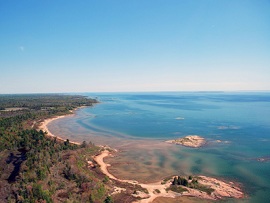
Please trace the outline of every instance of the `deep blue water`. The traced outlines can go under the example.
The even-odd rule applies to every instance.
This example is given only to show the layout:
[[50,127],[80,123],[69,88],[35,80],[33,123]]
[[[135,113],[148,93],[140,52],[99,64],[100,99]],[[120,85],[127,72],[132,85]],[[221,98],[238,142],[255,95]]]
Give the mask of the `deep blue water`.
[[[92,140],[98,143],[105,143],[120,148],[124,145],[120,140],[125,140],[125,144],[132,140],[132,143],[153,140],[161,142],[165,140],[196,134],[205,137],[209,143],[205,148],[194,149],[177,146],[169,147],[147,148],[141,149],[139,144],[125,151],[123,155],[138,161],[145,168],[150,167],[149,170],[153,171],[159,168],[165,172],[172,173],[179,170],[184,173],[203,174],[226,178],[240,182],[248,194],[247,202],[270,202],[270,162],[259,162],[255,159],[262,157],[270,158],[270,93],[266,92],[171,92],[167,93],[87,93],[83,95],[97,98],[101,103],[91,108],[85,108],[78,111],[76,116],[56,121],[49,126],[53,133],[65,134],[70,138],[76,140]],[[136,147],[140,149],[143,155],[136,151]],[[132,172],[132,167],[123,169]],[[222,140],[221,144],[215,141]]]

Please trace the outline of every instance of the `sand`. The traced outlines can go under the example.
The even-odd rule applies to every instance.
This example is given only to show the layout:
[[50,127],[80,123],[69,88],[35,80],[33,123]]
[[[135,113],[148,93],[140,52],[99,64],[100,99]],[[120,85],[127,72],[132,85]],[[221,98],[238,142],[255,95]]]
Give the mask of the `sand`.
[[158,197],[152,202],[155,203],[208,203],[213,202],[215,201],[208,200],[204,200],[200,198],[186,196],[182,196],[180,197],[171,198],[165,197],[167,198],[163,197]]
[[[63,118],[68,116],[72,116],[74,114],[69,114],[65,115],[57,116],[55,117],[46,119],[40,123],[40,126],[39,124],[38,129],[43,131],[45,132],[47,136],[55,138],[58,140],[62,141],[66,141],[66,140],[58,136],[56,136],[49,131],[48,127],[47,127],[50,122]],[[70,143],[78,145],[80,145],[80,143],[72,141],[70,141]]]

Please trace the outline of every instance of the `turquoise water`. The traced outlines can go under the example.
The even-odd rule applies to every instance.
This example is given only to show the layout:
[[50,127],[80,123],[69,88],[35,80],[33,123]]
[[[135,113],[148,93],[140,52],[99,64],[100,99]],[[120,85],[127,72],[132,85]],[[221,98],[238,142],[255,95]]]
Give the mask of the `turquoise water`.
[[[207,175],[239,182],[247,193],[249,197],[239,202],[270,202],[270,161],[260,162],[256,159],[261,157],[270,158],[270,93],[258,92],[249,93],[245,92],[238,93],[234,92],[172,92],[170,93],[133,93],[83,94],[92,97],[96,97],[102,102],[91,108],[80,109],[75,116],[57,120],[49,125],[49,129],[56,135],[60,135],[75,141],[92,141],[97,144],[107,144],[120,150],[119,156],[105,160],[112,165],[110,171],[118,177],[130,179],[136,179],[140,181],[149,182],[174,174],[196,174]],[[205,137],[209,143],[204,147],[197,149],[163,143],[167,140],[194,134]]]

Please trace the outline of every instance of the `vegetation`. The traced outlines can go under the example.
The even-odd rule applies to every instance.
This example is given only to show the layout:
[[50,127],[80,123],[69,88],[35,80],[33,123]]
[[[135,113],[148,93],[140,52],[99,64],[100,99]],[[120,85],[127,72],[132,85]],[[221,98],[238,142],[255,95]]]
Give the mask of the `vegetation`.
[[35,110],[52,111],[60,111],[71,110],[77,107],[82,106],[91,106],[95,103],[97,103],[97,100],[88,98],[86,97],[73,95],[51,94],[33,94],[25,95],[27,94],[23,95],[0,95],[0,109],[13,108],[17,108],[22,110],[29,109]]
[[[187,189],[186,188],[191,188],[199,190],[205,192],[210,195],[213,191],[214,193],[214,189],[213,189],[209,187],[199,183],[197,178],[196,177],[188,176],[188,178],[179,176],[175,176],[173,179],[171,186],[167,189],[170,190],[171,190],[175,192],[182,193],[183,191],[187,191]],[[181,186],[185,186],[183,187]]]
[[214,189],[207,186],[203,185],[199,183],[198,183],[197,179],[191,179],[193,180],[189,183],[188,187],[191,188],[199,190],[205,192],[210,195],[213,191],[214,193]]
[[[91,106],[98,101],[81,96],[61,95],[51,94],[49,95],[39,94],[37,95],[0,95],[0,198],[0,202],[48,202],[46,203],[55,202],[118,202],[113,200],[118,198],[110,195],[113,190],[113,184],[117,184],[109,180],[100,170],[92,158],[93,155],[97,154],[100,148],[91,143],[83,142],[80,146],[71,143],[67,140],[63,142],[55,138],[50,138],[42,131],[37,130],[37,126],[43,119],[54,116],[67,114],[76,108],[82,106]],[[128,193],[122,195],[123,199],[128,199]],[[89,166],[88,161],[94,162],[94,166]],[[133,196],[130,200],[134,200]]]
[[181,186],[173,185],[170,186],[170,187],[166,189],[167,191],[170,190],[174,192],[181,193],[187,191],[187,189]]
[[188,180],[187,179],[180,176],[176,177],[174,177],[174,179],[172,183],[172,185],[179,185],[188,186]]
[[169,181],[171,180],[171,176],[164,178],[161,183],[161,184],[165,184]]

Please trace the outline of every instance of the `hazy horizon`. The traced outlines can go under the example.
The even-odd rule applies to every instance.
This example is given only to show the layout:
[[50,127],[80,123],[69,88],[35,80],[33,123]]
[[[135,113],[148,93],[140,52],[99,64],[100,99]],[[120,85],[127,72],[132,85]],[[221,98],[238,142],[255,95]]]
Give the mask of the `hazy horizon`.
[[128,91],[130,92],[124,91],[114,91],[108,92],[110,91],[104,92],[93,91],[89,92],[67,92],[69,91],[63,92],[26,92],[4,93],[0,93],[0,95],[22,95],[41,94],[69,94],[73,95],[80,94],[78,95],[89,94],[98,94],[95,96],[98,96],[100,94],[161,94],[180,93],[270,93],[270,90],[202,90],[198,91],[194,90],[195,91],[189,90],[183,90],[181,91]]
[[190,0],[179,1],[173,0],[167,1],[157,0],[139,1],[135,0],[99,1],[74,2],[70,1],[4,1],[0,2],[0,94],[25,93],[61,93],[102,92],[132,92],[197,91],[270,91],[270,85],[270,11],[270,2],[266,0],[258,1],[249,0],[245,1],[211,0],[204,1]]

